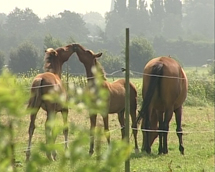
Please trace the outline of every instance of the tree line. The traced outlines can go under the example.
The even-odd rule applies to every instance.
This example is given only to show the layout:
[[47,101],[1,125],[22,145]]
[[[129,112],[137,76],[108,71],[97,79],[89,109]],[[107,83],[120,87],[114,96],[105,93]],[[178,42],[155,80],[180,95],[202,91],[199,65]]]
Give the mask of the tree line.
[[[8,14],[0,13],[0,69],[6,64],[14,73],[25,72],[31,69],[36,69],[41,70],[42,66],[42,59],[46,48],[52,47],[54,48],[76,42],[82,44],[86,47],[95,51],[105,51],[102,61],[105,65],[105,69],[109,72],[119,69],[124,66],[125,28],[130,28],[131,40],[130,52],[131,68],[141,72],[143,67],[148,60],[156,56],[165,55],[169,55],[178,59],[184,66],[199,66],[206,63],[208,59],[213,59],[214,36],[213,27],[214,22],[213,15],[214,7],[213,0],[183,0],[183,4],[181,0],[153,0],[151,4],[147,4],[147,0],[116,0],[114,9],[106,14],[104,18],[99,13],[93,12],[82,14],[77,13],[66,10],[55,15],[49,15],[44,18],[39,18],[30,8],[22,9],[16,8]],[[83,71],[76,58],[72,58],[69,64],[69,68],[73,71],[78,73]]]

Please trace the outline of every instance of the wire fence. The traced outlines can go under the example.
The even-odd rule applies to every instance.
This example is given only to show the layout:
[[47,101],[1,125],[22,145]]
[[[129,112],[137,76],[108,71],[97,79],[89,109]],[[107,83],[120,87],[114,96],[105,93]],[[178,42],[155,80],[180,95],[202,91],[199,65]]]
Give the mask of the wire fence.
[[[166,78],[173,79],[181,79],[183,80],[187,78],[176,77],[174,76],[157,75],[149,74],[145,73],[132,70],[130,70],[131,76],[135,74],[136,75],[139,77],[141,77],[145,75],[145,76],[156,77]],[[105,73],[106,76],[111,77],[112,77],[119,73],[122,73],[126,70],[123,68],[119,69],[121,70],[117,70],[111,73]],[[83,73],[70,73],[71,76],[69,77],[77,76],[75,77],[80,76],[86,79],[95,79],[94,75],[93,77],[85,77]],[[188,82],[189,81],[193,81],[193,80],[206,82],[207,81],[214,81],[214,78],[211,79],[211,80],[207,80],[204,78],[189,78]],[[32,87],[31,86],[27,87],[26,88],[26,89],[37,88],[46,87],[50,87],[55,85],[59,85],[57,84],[53,84],[51,85],[44,85]],[[66,81],[68,82],[63,82],[63,84],[70,84],[74,82],[69,82],[68,80],[70,79],[66,78]],[[68,76],[69,75],[65,76],[68,77]],[[22,82],[21,79],[20,82]],[[102,74],[101,76],[103,76]]]
[[[191,131],[182,131],[178,132],[176,131],[154,130],[150,130],[134,128],[130,128],[133,130],[143,131],[150,132],[154,132],[161,133],[159,132],[165,133],[163,132],[174,133],[191,134],[196,133],[200,134],[200,133],[204,134],[205,133],[213,133],[215,132],[214,128],[213,130],[209,130]],[[143,75],[155,77],[160,77],[172,79],[186,79],[184,78],[168,76],[155,75],[147,74],[142,72],[138,72],[133,70],[130,70],[131,75],[135,75],[134,74],[142,77]],[[121,73],[125,71],[125,69],[124,68],[115,71],[111,73],[105,73],[105,75],[109,77],[114,76],[119,73]],[[46,85],[31,87],[30,86],[25,88],[26,89],[36,88],[47,87],[51,87],[59,84],[55,84],[51,85]],[[71,73],[72,76],[82,76],[87,79],[92,79],[96,77],[84,77],[84,74],[80,73]],[[20,153],[26,151],[27,149],[27,147],[23,147],[15,150],[16,153]],[[119,127],[121,128],[116,128],[112,130],[109,130],[110,133],[114,132],[118,130],[121,130],[125,127]],[[199,79],[195,78],[190,80],[201,80],[205,82],[205,79]],[[65,144],[66,142],[64,141],[62,142],[56,142],[56,144]],[[75,140],[68,140],[67,143],[70,143],[74,141]],[[71,82],[62,82],[65,84],[69,84],[73,82]],[[39,147],[37,146],[32,146],[31,149],[34,148]],[[22,82],[21,79],[20,82]]]

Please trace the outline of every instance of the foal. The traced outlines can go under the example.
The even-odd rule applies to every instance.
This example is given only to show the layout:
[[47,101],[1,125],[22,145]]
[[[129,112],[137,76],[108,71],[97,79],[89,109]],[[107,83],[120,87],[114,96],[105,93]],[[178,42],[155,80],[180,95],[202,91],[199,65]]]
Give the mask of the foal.
[[[106,80],[103,68],[102,67],[103,77],[104,75],[103,87],[108,90],[109,95],[108,100],[107,114],[102,115],[104,126],[105,131],[109,131],[108,118],[108,114],[115,113],[119,114],[118,115],[118,119],[122,129],[121,130],[122,138],[124,138],[125,134],[125,129],[124,131],[125,126],[124,122],[125,102],[125,92],[126,94],[125,85],[125,79],[120,79],[112,83],[110,83]],[[101,68],[101,64],[96,60],[103,54],[101,53],[94,54],[91,50],[87,50],[79,44],[75,44],[74,47],[75,51],[77,54],[79,58],[80,62],[84,64],[86,71],[87,78],[89,87],[95,87],[95,80],[94,75],[92,71],[92,67],[96,66],[97,68]],[[131,82],[130,85],[130,116],[131,116],[133,132],[135,144],[135,152],[138,152],[137,135],[136,111],[137,105],[137,92],[135,87]],[[90,124],[91,136],[89,153],[92,155],[94,152],[94,138],[93,131],[96,125],[96,122],[97,114],[90,114]],[[111,136],[107,135],[107,139],[108,145],[110,142],[110,137]]]
[[[50,143],[50,138],[53,138],[52,143],[54,143],[57,137],[53,137],[52,129],[49,126],[48,121],[54,117],[56,112],[61,112],[63,117],[63,121],[65,126],[63,132],[65,139],[65,148],[67,148],[68,131],[67,120],[68,112],[68,108],[64,107],[60,104],[51,102],[43,99],[44,95],[49,93],[52,91],[60,95],[64,94],[66,98],[66,93],[62,83],[61,78],[62,66],[64,62],[66,62],[73,53],[73,45],[66,45],[68,46],[58,48],[55,50],[51,48],[47,49],[45,53],[44,61],[45,61],[44,67],[45,73],[38,74],[34,79],[32,84],[31,91],[31,97],[28,104],[27,109],[34,109],[30,116],[29,135],[28,147],[26,151],[26,161],[28,161],[30,157],[31,142],[35,127],[35,121],[37,113],[40,107],[47,112],[47,117],[45,125],[46,143]],[[52,160],[56,160],[56,151],[46,152],[48,159]]]

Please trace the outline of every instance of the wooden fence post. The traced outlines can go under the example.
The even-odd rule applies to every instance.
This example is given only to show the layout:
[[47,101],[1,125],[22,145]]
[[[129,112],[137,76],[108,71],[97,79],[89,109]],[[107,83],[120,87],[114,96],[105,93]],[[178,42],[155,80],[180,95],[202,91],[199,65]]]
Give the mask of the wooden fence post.
[[[129,76],[129,28],[126,28],[126,46],[125,57],[126,67],[125,74],[126,84],[126,88],[125,105],[125,138],[128,143],[129,143],[129,127],[130,129],[129,122],[130,106],[130,93]],[[125,172],[130,172],[130,158],[128,158],[125,162]]]

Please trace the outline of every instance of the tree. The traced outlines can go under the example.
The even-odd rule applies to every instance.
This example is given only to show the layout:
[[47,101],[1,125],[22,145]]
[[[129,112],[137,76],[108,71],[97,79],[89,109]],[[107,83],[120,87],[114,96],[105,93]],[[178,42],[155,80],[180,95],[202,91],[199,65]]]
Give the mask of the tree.
[[87,23],[94,25],[96,25],[102,29],[103,31],[105,27],[105,19],[100,13],[96,12],[88,12],[90,13],[85,13],[87,14],[83,15],[83,20]]
[[[103,52],[102,50],[103,54],[101,58],[100,57],[99,61],[102,65],[107,73],[110,74],[114,72],[119,70],[125,66],[124,62],[120,56],[114,56],[113,54],[106,52],[108,51],[103,50]],[[118,75],[119,77],[119,72]],[[122,74],[121,72],[120,74]],[[115,74],[114,76],[116,76]]]
[[3,67],[4,65],[4,53],[0,51],[0,72]]
[[39,18],[36,14],[34,14],[32,10],[28,8],[27,8],[24,10],[18,9],[20,8],[15,8],[7,17],[7,21],[5,25],[6,25],[5,28],[7,28],[7,32],[21,38],[29,36],[30,34],[40,27]]
[[23,42],[25,43],[20,44],[17,49],[15,49],[11,50],[10,55],[9,67],[12,71],[12,72],[16,73],[20,73],[29,71],[36,68],[36,64],[38,57],[38,52],[34,45],[32,43],[28,42]]
[[152,0],[151,7],[150,15],[151,25],[151,33],[153,33],[153,35],[161,35],[161,33],[163,30],[163,24],[165,16],[165,14],[163,0]]
[[115,0],[114,11],[117,12],[122,18],[125,14],[127,9],[126,4],[126,0]]
[[137,35],[148,35],[150,22],[149,21],[149,17],[148,13],[146,9],[146,5],[143,1],[138,5],[140,6],[134,5],[138,2],[134,1],[129,2],[131,3],[128,9],[125,17],[126,21],[126,22],[131,30],[132,34]]
[[165,16],[163,26],[163,33],[165,37],[170,38],[177,38],[182,35],[183,32],[182,27],[182,1],[180,0],[165,0],[164,3],[165,12]]
[[80,15],[80,14],[73,12],[72,12],[65,10],[65,11],[58,14],[58,16],[48,16],[45,20],[44,24],[48,34],[55,35],[53,36],[61,39],[61,40],[65,41],[70,37],[72,36],[76,41],[85,41],[89,32],[87,28],[86,29],[86,24]]
[[118,12],[114,11],[107,13],[105,19],[106,17],[106,24],[105,33],[107,37],[107,39],[113,39],[115,37],[119,37],[126,27],[127,26],[126,19],[120,16]]
[[215,39],[214,38],[214,0],[203,0],[205,1],[199,0],[186,0],[184,4],[184,13],[183,26],[188,36],[193,35],[202,35],[207,38],[211,40]]
[[51,37],[53,36],[49,34],[45,36],[44,41],[44,47],[45,49],[50,48],[54,48],[55,49],[64,45],[62,43],[60,40],[53,37]]
[[131,8],[136,9],[137,9],[137,0],[129,0],[128,7],[128,9],[133,9]]
[[150,42],[149,44],[149,41],[142,37],[135,37],[135,38],[131,40],[130,51],[130,60],[131,70],[134,70],[138,72],[142,72],[144,67],[148,61],[154,57],[154,51],[152,46]]

